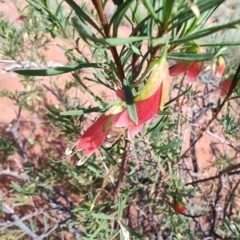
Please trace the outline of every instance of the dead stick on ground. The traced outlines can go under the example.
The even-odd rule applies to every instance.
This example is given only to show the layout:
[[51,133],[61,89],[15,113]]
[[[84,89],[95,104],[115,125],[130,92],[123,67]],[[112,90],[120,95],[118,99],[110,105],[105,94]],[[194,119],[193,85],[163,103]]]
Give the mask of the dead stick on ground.
[[21,219],[17,216],[12,208],[5,203],[2,203],[3,211],[8,214],[11,214],[11,217],[14,221],[14,225],[18,226],[21,230],[29,236],[33,238],[34,239],[38,239],[39,236],[32,231],[29,227],[25,225]]
[[20,154],[23,159],[24,164],[26,167],[30,167],[31,165],[27,155],[24,147],[17,133],[20,122],[21,112],[22,108],[20,106],[17,115],[16,123],[12,125],[11,123],[9,126],[8,131],[10,131],[11,132],[13,136],[15,141],[16,141]]

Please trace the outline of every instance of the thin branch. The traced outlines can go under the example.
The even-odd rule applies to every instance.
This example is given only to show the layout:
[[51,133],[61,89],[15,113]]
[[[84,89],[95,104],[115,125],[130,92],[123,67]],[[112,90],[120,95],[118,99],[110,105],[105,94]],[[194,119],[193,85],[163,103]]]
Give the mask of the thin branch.
[[[30,219],[36,216],[40,215],[44,213],[44,210],[40,210],[42,211],[37,211],[27,215],[21,218],[18,219],[20,220],[16,220],[22,222],[26,220]],[[0,226],[2,226],[0,229],[1,230],[3,230],[12,226],[16,225],[16,221],[12,222],[0,223]]]
[[239,152],[240,152],[240,146],[235,146],[230,142],[225,139],[222,138],[213,133],[208,130],[207,129],[206,133],[215,138],[219,140],[220,142],[225,144],[229,146],[235,150]]
[[127,157],[129,150],[130,146],[130,142],[126,139],[125,141],[124,152],[122,158],[122,160],[119,172],[117,184],[116,182],[116,188],[115,190],[113,199],[114,203],[116,203],[119,196],[121,185],[124,177],[127,164]]
[[226,212],[228,207],[232,202],[234,198],[236,195],[235,196],[235,192],[238,188],[240,183],[240,180],[239,180],[231,191],[229,195],[230,196],[226,196],[227,200],[226,198],[225,205],[223,211],[224,216],[226,216]]
[[[111,38],[111,35],[109,31],[109,27],[108,22],[106,16],[106,15],[103,10],[101,0],[92,0],[92,2],[96,9],[102,25],[105,35],[107,38]],[[122,84],[125,77],[124,71],[118,54],[118,53],[116,48],[114,47],[110,47],[110,50],[111,52],[117,67],[118,75],[121,82]]]
[[217,210],[217,204],[220,202],[221,198],[221,192],[223,188],[223,177],[225,176],[221,175],[219,178],[219,186],[216,192],[216,197],[214,202],[212,203],[211,204],[212,214],[213,216],[211,222],[213,224],[211,224],[209,232],[211,236],[214,236],[216,234],[215,230],[217,226],[217,221],[219,218],[219,214]]
[[29,227],[25,225],[21,219],[16,215],[13,209],[9,207],[6,203],[2,203],[2,208],[4,212],[11,215],[11,217],[14,221],[14,225],[18,226],[21,230],[29,236],[33,238],[34,239],[40,239],[38,238],[39,236],[32,231]]
[[225,104],[226,103],[233,92],[238,82],[238,80],[240,73],[240,63],[238,67],[238,68],[234,77],[232,83],[228,92],[226,95],[226,96],[222,102],[219,106],[216,112],[207,124],[205,128],[202,129],[202,131],[192,144],[191,144],[189,148],[185,150],[185,152],[181,155],[177,161],[177,163],[184,157],[186,157],[187,153],[192,149],[201,138],[204,134],[204,133],[209,127],[216,118],[223,108]]
[[0,175],[8,175],[16,178],[25,180],[29,180],[29,176],[24,174],[19,174],[10,170],[11,169],[8,169],[0,171]]
[[25,166],[30,167],[31,165],[27,155],[24,147],[19,137],[17,132],[20,122],[21,111],[22,109],[20,106],[17,114],[16,123],[12,125],[13,124],[10,124],[7,130],[11,132],[18,146],[18,149],[25,165]]
[[204,182],[213,180],[218,178],[225,174],[229,175],[229,176],[231,175],[240,174],[240,170],[238,171],[231,172],[233,171],[231,170],[235,170],[239,168],[240,168],[240,163],[235,165],[234,165],[226,168],[220,171],[219,174],[218,174],[214,176],[198,180],[190,182],[191,183],[186,183],[185,186],[190,185],[195,185],[195,184]]
[[50,227],[47,231],[37,238],[37,240],[41,240],[45,238],[49,237],[49,236],[52,232],[56,230],[59,225],[59,223],[56,223],[54,226]]

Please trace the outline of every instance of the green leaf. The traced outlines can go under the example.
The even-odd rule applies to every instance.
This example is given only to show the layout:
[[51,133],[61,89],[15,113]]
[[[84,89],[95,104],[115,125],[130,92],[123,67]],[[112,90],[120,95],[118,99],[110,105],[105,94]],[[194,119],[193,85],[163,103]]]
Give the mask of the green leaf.
[[101,111],[101,108],[97,107],[92,107],[94,108],[83,108],[78,110],[74,110],[63,112],[60,113],[60,114],[65,116],[78,115],[82,115],[88,113],[94,112],[98,112]]
[[66,18],[61,17],[62,13],[62,8],[63,10],[62,4],[58,3],[58,5],[55,13],[52,12],[51,10],[52,10],[48,2],[42,2],[44,5],[36,1],[32,0],[28,0],[29,4],[30,4],[42,15],[43,15],[46,20],[49,20],[43,24],[47,27],[45,28],[52,33],[55,33],[56,36],[63,37],[57,33],[59,32],[53,32],[53,30],[52,26],[49,26],[49,22],[61,29],[63,34],[66,39],[68,36],[66,29],[67,22]]
[[140,51],[139,48],[136,47],[132,44],[126,44],[126,47],[131,50],[132,50],[132,52],[140,56],[143,56],[142,53],[141,49]]
[[81,64],[69,65],[62,67],[53,68],[43,69],[17,69],[13,71],[21,75],[30,76],[51,76],[66,73],[79,70],[85,68],[101,68],[100,64],[94,63],[83,63]]
[[237,27],[235,26],[240,23],[240,19],[235,21],[234,21],[230,23],[221,25],[208,28],[201,30],[188,36],[178,39],[170,41],[170,43],[181,43],[186,42],[192,40],[193,40],[207,36],[221,30],[231,28]]
[[192,88],[192,85],[190,85],[190,87],[174,98],[173,98],[166,103],[165,106],[165,107],[168,106],[173,102],[174,102],[182,96],[186,95]]
[[151,40],[151,44],[153,48],[154,47],[156,46],[165,44],[168,40],[169,42],[169,40],[171,36],[168,34],[163,34],[165,35],[161,35],[163,36],[159,38],[155,38]]
[[240,45],[240,41],[238,42],[226,42],[212,43],[199,44],[199,46],[204,47],[220,46],[236,46]]
[[83,21],[83,22],[85,21],[91,25],[93,27],[103,36],[104,36],[104,35],[101,30],[98,26],[88,15],[88,14],[85,13],[79,5],[72,0],[65,0],[71,7],[75,12],[79,19]]
[[132,37],[124,38],[97,38],[93,36],[90,35],[82,29],[79,29],[79,32],[81,32],[81,36],[82,36],[91,40],[95,43],[98,43],[103,45],[116,46],[122,45],[133,42],[141,41],[146,40],[150,40],[151,38],[147,36]]
[[99,238],[96,238],[102,230],[106,229],[108,226],[106,221],[104,219],[101,224],[99,226],[93,233],[94,234],[90,235],[88,239],[90,240],[94,240]]
[[132,235],[138,238],[139,239],[140,239],[144,238],[145,240],[145,236],[142,235],[135,231],[127,225],[122,221],[120,221],[121,223],[128,232]]
[[143,15],[141,11],[138,3],[136,2],[138,1],[135,1],[131,3],[130,8],[134,17],[134,20],[139,24],[142,20],[143,22]]
[[134,0],[127,0],[117,8],[117,10],[112,17],[109,23],[109,27],[108,31],[110,31],[110,30],[113,25],[113,32],[112,36],[115,37],[117,36],[118,30],[122,20],[124,17],[126,13],[133,1]]
[[182,146],[182,143],[184,142],[180,141],[173,141],[165,145],[157,147],[154,148],[159,151],[159,152],[167,150],[174,149],[177,147]]
[[166,57],[169,59],[180,61],[204,61],[213,60],[211,59],[215,58],[215,53],[206,53],[202,54],[194,53],[171,53]]
[[158,17],[154,10],[153,6],[152,6],[150,1],[148,0],[142,0],[142,2],[148,11],[149,13],[156,22],[160,22],[159,21]]
[[[174,22],[171,29],[177,27],[179,27],[182,23],[186,22],[190,19],[194,17],[195,17],[195,15],[191,9],[184,6],[184,10],[182,12],[180,8],[178,11],[178,13],[172,20],[172,22]],[[226,0],[210,0],[212,1],[206,0],[201,0],[196,4],[201,13],[206,12],[204,11],[210,10],[213,8],[215,8],[225,1]]]
[[11,184],[12,188],[16,190],[18,192],[22,192],[23,190],[21,186],[12,181]]
[[163,2],[163,24],[165,30],[166,26],[167,28],[168,22],[171,17],[172,12],[175,0],[165,0],[161,1]]
[[93,213],[91,214],[93,218],[105,220],[115,220],[116,218],[115,217],[100,213],[98,214]]
[[137,124],[138,122],[138,118],[136,108],[134,101],[133,95],[130,87],[126,79],[124,79],[124,82],[123,89],[126,97],[126,101],[127,109],[129,116],[132,121]]

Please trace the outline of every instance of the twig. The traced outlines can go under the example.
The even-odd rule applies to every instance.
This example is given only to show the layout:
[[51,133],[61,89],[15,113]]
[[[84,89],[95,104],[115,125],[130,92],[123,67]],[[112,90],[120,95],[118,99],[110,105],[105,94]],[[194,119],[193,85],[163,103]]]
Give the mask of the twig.
[[33,238],[34,239],[40,239],[38,238],[39,236],[32,231],[29,227],[25,225],[21,219],[16,215],[13,209],[9,207],[6,203],[3,202],[2,204],[2,208],[4,212],[11,215],[11,217],[14,221],[14,225],[18,226],[21,230],[29,236]]
[[121,185],[125,174],[125,170],[127,165],[127,157],[130,146],[130,142],[126,139],[125,141],[124,152],[122,158],[122,160],[119,172],[117,184],[116,182],[116,188],[114,193],[113,202],[116,203],[119,196]]
[[29,176],[27,175],[20,174],[20,175],[15,172],[14,172],[9,169],[4,170],[0,171],[0,175],[8,175],[16,178],[25,180],[29,180]]
[[106,172],[109,176],[109,178],[114,188],[115,186],[114,179],[107,166],[102,157],[100,159],[104,167]]
[[230,203],[232,203],[233,198],[234,200],[234,196],[236,196],[235,192],[238,188],[240,183],[240,180],[239,180],[231,191],[232,192],[228,195],[230,196],[226,196],[227,200],[226,198],[225,205],[223,211],[224,217],[226,214],[226,212],[228,207]]
[[25,166],[30,167],[31,165],[27,155],[24,147],[19,137],[17,132],[20,122],[21,111],[22,109],[23,108],[19,107],[19,112],[18,110],[16,122],[14,125],[10,124],[8,129],[7,130],[11,132],[18,146],[18,149],[20,153],[22,158],[23,158],[23,163],[24,161]]
[[[24,221],[32,218],[36,216],[40,215],[44,213],[44,210],[40,210],[42,211],[37,211],[33,213],[27,215],[21,218],[18,219],[20,220],[16,220],[19,221],[23,222]],[[2,226],[0,229],[0,231],[10,227],[14,225],[16,225],[16,221],[13,221],[15,222],[12,222],[0,223],[0,226]]]
[[217,204],[218,204],[221,198],[221,192],[223,188],[223,177],[225,176],[221,175],[220,174],[219,181],[219,186],[216,193],[216,197],[214,203],[211,203],[212,212],[213,218],[212,216],[212,221],[210,222],[212,222],[209,232],[210,235],[214,235],[215,236],[216,232],[215,234],[215,229],[217,225],[217,220],[219,217],[219,215],[216,209],[217,208]]
[[239,168],[240,168],[240,163],[235,165],[234,165],[226,168],[220,171],[219,174],[218,174],[214,176],[198,180],[188,183],[184,184],[187,186],[188,185],[195,185],[195,184],[204,182],[209,181],[216,179],[225,174],[230,175],[240,174],[240,169],[239,171],[235,171],[233,172],[231,171]]
[[56,223],[55,225],[51,227],[44,233],[35,240],[41,240],[49,236],[52,232],[56,230],[59,225],[59,223]]
[[216,112],[207,124],[207,125],[202,131],[192,144],[191,144],[189,148],[185,150],[183,154],[181,155],[177,161],[177,163],[184,157],[186,156],[190,149],[194,147],[196,144],[201,138],[204,134],[204,133],[212,123],[217,117],[219,113],[220,113],[231,94],[232,94],[238,83],[238,81],[240,77],[240,65],[239,65],[235,75],[232,82],[229,90],[221,104],[219,106]]
[[[92,2],[96,9],[102,25],[105,35],[107,38],[111,38],[111,35],[109,31],[109,27],[108,22],[106,16],[106,15],[103,10],[101,0],[92,0]],[[121,82],[123,85],[123,81],[125,77],[124,71],[119,57],[118,54],[117,49],[114,47],[110,47],[110,50],[111,52],[117,67],[118,75]]]
[[230,142],[225,139],[222,138],[213,133],[208,130],[206,130],[206,133],[219,140],[220,142],[225,144],[229,146],[235,150],[239,152],[240,152],[240,146],[235,146]]

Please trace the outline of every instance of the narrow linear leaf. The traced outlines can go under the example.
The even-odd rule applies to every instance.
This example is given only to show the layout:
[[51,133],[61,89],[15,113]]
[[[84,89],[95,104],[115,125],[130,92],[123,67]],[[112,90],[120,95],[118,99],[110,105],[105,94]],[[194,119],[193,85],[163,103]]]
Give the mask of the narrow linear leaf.
[[165,44],[168,40],[169,42],[169,40],[171,36],[168,34],[164,34],[162,37],[153,39],[152,38],[151,43],[152,47],[156,47],[156,46]]
[[176,149],[174,148],[182,146],[182,141],[173,141],[169,143],[169,144],[157,147],[155,147],[155,149],[161,152],[162,151],[173,149]]
[[154,38],[147,36],[136,36],[125,38],[97,38],[86,33],[83,29],[79,29],[80,32],[81,30],[81,36],[82,36],[91,40],[95,43],[99,43],[103,45],[116,46],[118,46],[130,43],[135,42],[146,40],[150,40],[151,43],[155,45],[161,43],[163,43],[162,44],[167,42],[169,38],[169,35],[163,35],[163,36],[158,38]]
[[138,123],[138,118],[136,108],[134,101],[133,95],[130,87],[127,81],[128,80],[124,80],[124,84],[123,87],[126,98],[126,100],[127,110],[130,118],[134,123]]
[[175,0],[163,0],[163,23],[164,27],[166,27],[171,16]]
[[236,46],[240,45],[240,42],[221,42],[217,43],[209,43],[199,44],[199,46],[203,47],[207,47],[210,46],[208,47],[215,46]]
[[78,29],[81,34],[82,37],[89,39],[95,43],[98,43],[103,45],[116,46],[127,44],[133,42],[141,41],[146,40],[150,40],[151,38],[152,37],[144,36],[133,37],[123,38],[97,38],[93,36],[90,35],[82,29]]
[[183,38],[170,41],[170,43],[179,43],[186,42],[192,40],[193,40],[207,36],[221,30],[231,28],[235,28],[237,24],[240,24],[240,19],[235,21],[234,21],[230,23],[217,26],[216,26],[201,30],[186,37],[183,37]]
[[100,213],[98,214],[93,213],[91,214],[93,218],[105,220],[115,220],[115,217]]
[[148,11],[149,13],[156,22],[160,22],[159,21],[158,17],[154,10],[153,6],[152,6],[150,1],[148,0],[142,0],[142,2]]
[[13,71],[21,75],[30,76],[51,76],[70,72],[79,70],[85,68],[99,68],[103,67],[99,64],[95,63],[83,63],[81,64],[69,65],[62,67],[53,68],[43,69],[17,69]]
[[139,24],[142,20],[143,22],[143,15],[141,11],[138,3],[136,2],[138,1],[135,1],[131,3],[130,8],[134,17],[134,20]]
[[190,87],[174,98],[168,101],[165,105],[165,107],[170,105],[170,104],[178,99],[182,96],[186,95],[192,88],[192,85],[190,85]]
[[203,54],[193,53],[171,53],[166,57],[169,59],[180,61],[203,61],[212,60],[215,56],[217,54],[213,53],[207,53]]
[[120,27],[121,22],[130,6],[133,1],[134,0],[128,0],[126,1],[117,8],[117,10],[112,17],[109,23],[109,31],[111,28],[112,25],[113,27],[113,36],[117,36],[119,25]]
[[139,239],[145,239],[145,236],[142,235],[135,231],[127,225],[122,221],[120,221],[120,222],[129,233],[134,236],[138,238]]
[[73,110],[59,113],[64,116],[78,115],[82,115],[88,113],[94,112],[98,112],[102,110],[100,109],[102,108],[96,107],[92,108],[84,108],[77,110]]
[[[175,22],[172,27],[173,28],[174,28],[181,25],[182,23],[186,22],[190,19],[196,16],[190,8],[183,11],[178,11],[178,14],[172,20],[172,22]],[[197,6],[201,14],[206,11],[209,11],[213,9],[213,8],[217,8],[220,4],[224,2],[226,0],[210,0],[212,1],[206,0],[202,0],[195,6]],[[176,20],[178,21],[175,21]]]
[[104,36],[103,32],[101,30],[95,22],[85,13],[79,5],[72,0],[64,0],[71,6],[72,10],[73,8],[76,14],[79,18],[80,19],[84,20],[94,27],[102,36]]

